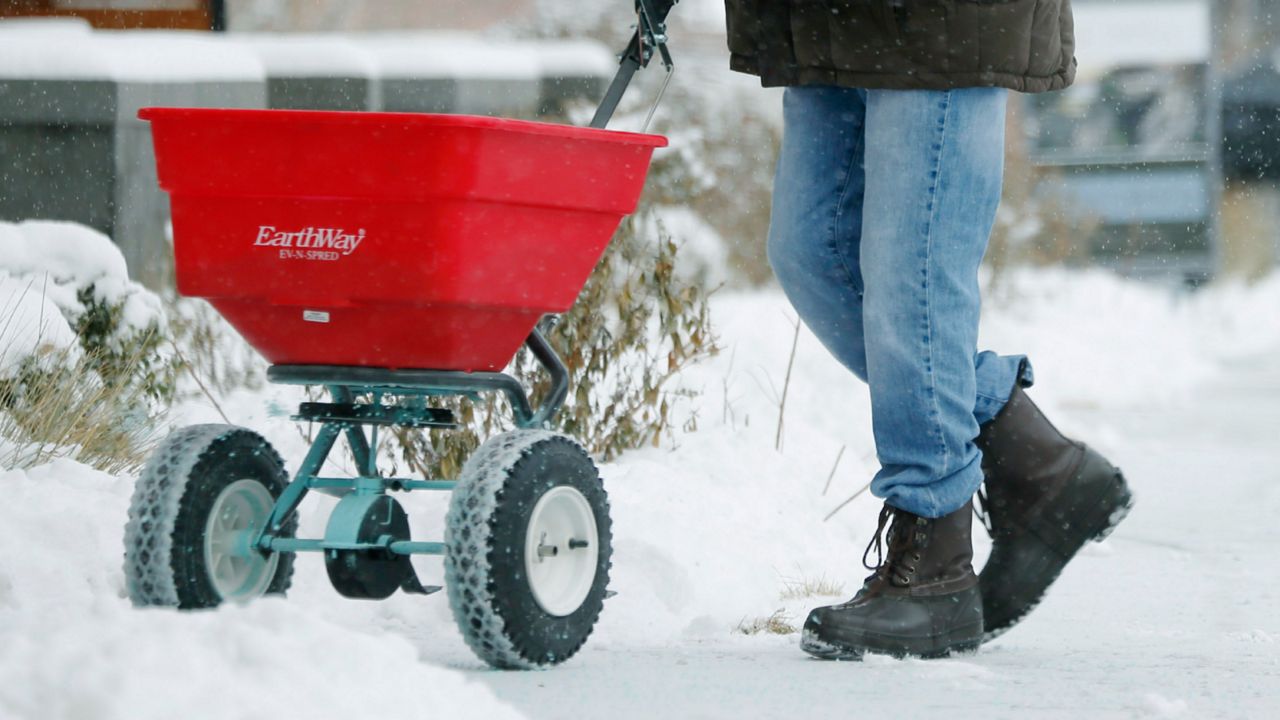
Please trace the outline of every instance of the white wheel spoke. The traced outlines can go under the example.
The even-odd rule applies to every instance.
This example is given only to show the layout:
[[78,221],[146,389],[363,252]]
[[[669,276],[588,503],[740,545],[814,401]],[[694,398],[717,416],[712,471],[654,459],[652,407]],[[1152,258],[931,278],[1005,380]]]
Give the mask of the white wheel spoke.
[[210,581],[222,599],[247,600],[264,593],[273,578],[278,560],[277,554],[265,556],[253,551],[246,551],[256,528],[264,528],[274,500],[266,487],[256,480],[246,479],[229,484],[215,499],[206,525],[205,546],[205,561]]
[[224,577],[228,576],[232,572],[231,563],[231,557],[228,555],[221,555],[216,558],[216,563],[213,569],[215,576]]
[[235,550],[235,543],[234,536],[227,534],[220,534],[210,539],[210,547],[215,557],[232,554]]
[[227,524],[229,529],[242,529],[243,525],[247,522],[244,516],[244,509],[241,502],[236,502],[231,504],[228,514],[228,520]]

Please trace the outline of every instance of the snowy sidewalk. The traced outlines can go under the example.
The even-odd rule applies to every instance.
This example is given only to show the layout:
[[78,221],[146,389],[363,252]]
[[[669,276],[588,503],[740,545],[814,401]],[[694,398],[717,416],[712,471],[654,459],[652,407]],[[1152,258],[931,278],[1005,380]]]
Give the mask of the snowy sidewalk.
[[[713,310],[724,353],[680,375],[682,384],[703,394],[681,412],[696,413],[699,428],[602,466],[614,525],[613,597],[582,653],[547,673],[487,670],[464,646],[444,598],[397,595],[383,602],[350,601],[332,591],[319,557],[300,557],[290,597],[197,613],[131,608],[122,587],[122,535],[133,481],[65,460],[0,475],[0,720],[126,720],[298,718],[309,720],[484,718],[764,718],[853,717],[1044,718],[1258,718],[1280,716],[1280,575],[1274,555],[1280,546],[1280,276],[1252,288],[1225,287],[1182,296],[1098,274],[1033,271],[987,306],[983,347],[1030,353],[1038,371],[1033,396],[1066,433],[1088,440],[1123,467],[1137,494],[1136,510],[1105,544],[1086,547],[1033,616],[975,656],[933,661],[821,662],[800,653],[797,635],[745,635],[734,628],[774,613],[797,626],[809,607],[848,598],[865,575],[859,560],[874,527],[879,502],[865,493],[826,523],[822,518],[865,484],[875,469],[866,390],[806,332],[800,333],[780,450],[775,449],[780,397],[794,332],[790,307],[778,291],[718,296]],[[287,416],[302,396],[296,387],[268,386],[219,399],[232,422],[262,432],[294,469],[308,446]],[[440,537],[446,497],[419,493],[403,496],[417,540]],[[321,536],[333,500],[314,497],[300,509],[304,535]],[[220,421],[216,410],[196,400],[177,409],[177,425]],[[795,586],[843,585],[836,596],[794,597]],[[424,582],[441,580],[439,559],[416,561]]]
[[[1154,412],[1076,412],[1069,418],[1075,427],[1093,427],[1106,441],[1097,443],[1124,468],[1138,496],[1136,510],[1105,544],[1088,546],[1069,567],[1041,607],[1026,622],[975,656],[941,661],[896,661],[877,657],[859,664],[812,661],[798,650],[796,637],[733,637],[668,647],[589,644],[579,659],[548,674],[472,673],[500,698],[535,718],[675,718],[927,717],[946,710],[946,717],[1113,717],[1262,718],[1280,713],[1280,574],[1276,573],[1277,517],[1280,513],[1280,358],[1265,356],[1233,364],[1228,374],[1198,390],[1184,408]],[[849,564],[856,565],[861,547],[850,546]]]

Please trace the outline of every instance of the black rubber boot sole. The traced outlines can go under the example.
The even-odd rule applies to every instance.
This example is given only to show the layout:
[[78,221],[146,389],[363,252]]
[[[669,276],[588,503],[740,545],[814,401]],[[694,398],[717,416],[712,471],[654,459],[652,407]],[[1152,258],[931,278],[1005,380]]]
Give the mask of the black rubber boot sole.
[[852,645],[825,640],[809,629],[802,631],[801,649],[813,657],[826,660],[859,661],[867,654],[886,655],[900,659],[911,657],[926,659],[935,659],[948,657],[954,654],[976,653],[983,641],[982,626],[978,624],[970,627],[953,631],[944,635],[924,638],[896,638],[874,643]]
[[1068,563],[1088,541],[1100,542],[1106,539],[1129,514],[1134,504],[1133,495],[1122,475],[1117,471],[1108,487],[1094,502],[1087,504],[1091,509],[1078,525],[1082,530],[1073,546],[1055,552],[1032,534],[1023,535],[1018,542],[1039,544],[1038,562],[1021,568],[1020,576],[1026,580],[1027,586],[1039,589],[1030,593],[1014,612],[1010,613],[988,607],[985,614],[986,628],[982,639],[983,643],[996,639],[1016,625],[1038,607],[1050,587]]
[[977,651],[983,636],[982,599],[976,584],[966,589],[943,595],[913,596],[875,596],[843,605],[815,609],[806,621],[801,638],[801,650],[817,658],[839,660],[858,660],[868,653],[896,657],[940,658],[956,653]]

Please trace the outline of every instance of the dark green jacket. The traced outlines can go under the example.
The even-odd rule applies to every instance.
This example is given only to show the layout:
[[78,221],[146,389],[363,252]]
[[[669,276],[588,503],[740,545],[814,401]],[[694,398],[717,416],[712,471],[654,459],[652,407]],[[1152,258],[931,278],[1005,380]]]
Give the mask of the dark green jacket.
[[731,69],[760,76],[765,86],[813,85],[818,84],[884,89],[943,89],[992,85],[1027,92],[1058,90],[1070,85],[1075,76],[1074,41],[1070,0],[726,0]]

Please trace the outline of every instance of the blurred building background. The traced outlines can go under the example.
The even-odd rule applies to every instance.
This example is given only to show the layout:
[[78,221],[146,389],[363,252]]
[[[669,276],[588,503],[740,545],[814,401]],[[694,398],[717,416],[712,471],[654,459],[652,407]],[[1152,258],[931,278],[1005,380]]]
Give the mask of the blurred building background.
[[1196,283],[1220,274],[1256,277],[1269,271],[1280,257],[1280,210],[1274,185],[1280,177],[1280,81],[1275,0],[1125,0],[1116,2],[1082,0],[1076,4],[1079,69],[1077,84],[1065,92],[1024,98],[1022,132],[1030,161],[1043,172],[1036,180],[1044,199],[1077,222],[1078,235],[1070,249],[1133,276],[1174,276]]
[[482,30],[502,22],[518,23],[529,19],[534,7],[534,0],[347,0],[227,0],[229,30],[324,31],[342,30],[347,31],[394,30],[410,28],[449,28],[467,30]]

